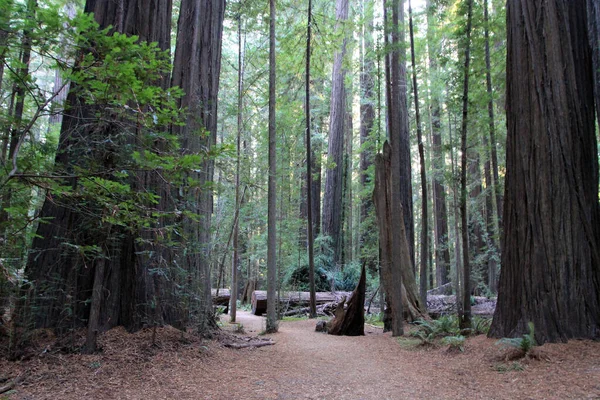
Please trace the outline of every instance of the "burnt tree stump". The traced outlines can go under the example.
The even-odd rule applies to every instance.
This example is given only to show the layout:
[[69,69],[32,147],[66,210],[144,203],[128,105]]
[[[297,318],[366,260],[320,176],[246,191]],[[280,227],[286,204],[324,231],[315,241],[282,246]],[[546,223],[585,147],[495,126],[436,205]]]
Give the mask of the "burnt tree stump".
[[332,335],[359,336],[364,335],[364,306],[366,294],[366,274],[365,265],[363,262],[360,280],[357,286],[353,291],[346,310],[344,308],[345,299],[340,302],[336,310],[334,319],[331,322],[328,333]]

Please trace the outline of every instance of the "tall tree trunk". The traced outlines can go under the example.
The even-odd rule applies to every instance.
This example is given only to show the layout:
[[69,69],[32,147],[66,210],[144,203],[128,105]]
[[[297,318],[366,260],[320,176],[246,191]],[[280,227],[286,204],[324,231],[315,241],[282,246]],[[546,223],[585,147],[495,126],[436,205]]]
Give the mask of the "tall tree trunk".
[[312,141],[311,130],[310,93],[310,78],[311,56],[312,16],[312,0],[308,0],[307,21],[306,59],[305,96],[306,152],[306,162],[307,214],[307,241],[309,265],[309,277],[310,295],[309,314],[310,318],[317,318],[316,303],[315,274],[314,253],[313,206],[313,180],[311,139]]
[[270,46],[269,55],[269,146],[268,203],[268,238],[267,261],[267,317],[266,332],[272,333],[277,331],[276,301],[276,288],[277,284],[276,277],[276,206],[276,129],[276,80],[275,31],[276,15],[275,0],[270,0],[269,37]]
[[468,219],[467,208],[467,138],[468,116],[468,105],[470,65],[470,54],[472,22],[473,0],[467,0],[467,20],[465,52],[462,109],[461,140],[461,195],[460,204],[462,232],[461,231],[462,240],[463,260],[462,315],[460,315],[460,324],[461,328],[470,328],[471,324],[471,308],[470,299],[471,293],[470,274],[471,276],[469,245]]
[[[384,0],[384,16],[386,48],[391,49],[387,56],[386,67],[386,87],[388,103],[387,112],[388,132],[391,146],[390,201],[391,243],[391,253],[390,294],[392,309],[392,335],[398,336],[403,334],[403,318],[401,293],[403,273],[401,269],[406,268],[412,269],[414,262],[412,257],[414,246],[411,250],[409,231],[406,227],[406,213],[412,212],[404,206],[407,192],[402,186],[408,177],[410,187],[410,170],[407,176],[405,167],[408,148],[408,132],[406,94],[406,85],[402,85],[405,73],[404,61],[401,57],[403,14],[403,1],[394,0],[390,3]],[[406,260],[412,260],[407,265]],[[408,246],[403,245],[405,240]],[[409,255],[404,254],[408,250]]]
[[[225,0],[182,0],[179,15],[177,42],[174,61],[172,85],[181,87],[186,94],[180,101],[181,108],[187,108],[188,114],[185,126],[173,126],[173,133],[179,137],[183,154],[195,153],[211,149],[216,140],[217,128],[217,109],[219,82],[221,63],[221,51]],[[200,167],[199,172],[191,173],[188,177],[197,181],[201,190],[194,188],[183,188],[181,199],[187,209],[200,217],[200,221],[196,222],[186,217],[183,222],[183,240],[188,249],[179,262],[187,272],[197,279],[199,290],[199,314],[198,331],[205,333],[212,327],[212,303],[210,291],[211,282],[210,277],[209,248],[211,220],[213,209],[213,193],[206,185],[213,180],[214,170],[214,160],[207,159]],[[197,135],[203,129],[207,134]]]
[[[29,68],[31,59],[32,43],[31,31],[28,29],[24,29],[21,44],[22,48],[19,61],[20,65],[17,71],[17,77],[15,81],[11,98],[11,104],[14,102],[14,110],[11,105],[9,115],[12,110],[12,120],[9,126],[10,135],[6,134],[6,138],[8,146],[8,160],[11,160],[18,155],[18,148],[23,134],[23,117],[25,105],[25,98],[27,90],[26,83],[29,79],[30,72]],[[13,191],[12,187],[8,186],[1,200],[2,205],[0,211],[0,225],[2,240],[4,243],[7,239],[7,232],[5,229],[9,219],[9,216],[6,210],[11,207]],[[38,5],[36,0],[27,0],[27,18],[34,20]],[[3,162],[6,161],[3,156]]]
[[352,187],[352,173],[353,127],[351,107],[352,99],[352,85],[349,83],[348,98],[347,103],[351,108],[346,110],[345,119],[346,119],[345,126],[344,145],[343,180],[342,203],[343,205],[342,214],[343,227],[341,264],[342,268],[353,260],[353,210]]
[[502,215],[503,204],[499,178],[497,149],[495,125],[494,107],[491,71],[490,49],[489,28],[489,19],[488,0],[484,0],[484,24],[485,46],[486,74],[486,88],[488,96],[488,107],[489,129],[491,164],[492,178],[492,187],[494,195],[495,209],[494,211],[495,215],[494,221],[495,225],[495,236],[499,235],[500,227],[500,219]]
[[[328,165],[323,202],[322,233],[330,237],[334,254],[333,265],[338,265],[341,261],[342,229],[342,203],[343,179],[344,141],[346,110],[346,98],[345,79],[346,71],[343,65],[346,54],[347,41],[344,35],[341,51],[335,52],[332,75],[329,140],[328,145]],[[348,18],[348,0],[336,0],[336,32],[345,31],[344,25]]]
[[[89,316],[89,309],[86,305],[94,285],[101,284],[104,288],[98,325],[104,329],[120,324],[132,329],[140,327],[145,316],[152,312],[150,306],[155,290],[150,270],[158,266],[137,264],[142,257],[131,235],[120,232],[110,237],[99,237],[96,229],[87,230],[97,224],[100,217],[81,213],[68,206],[61,205],[49,194],[39,216],[52,221],[47,224],[40,224],[27,263],[26,274],[36,289],[34,326],[62,328],[83,325]],[[112,26],[115,31],[130,35],[138,35],[140,42],[158,42],[159,49],[170,49],[171,1],[160,1],[122,0],[118,2],[87,0],[85,12],[92,12],[101,28]],[[101,157],[104,152],[89,143],[99,143],[111,134],[117,134],[120,129],[119,123],[99,127],[93,124],[82,125],[80,120],[94,120],[94,106],[86,104],[77,98],[76,91],[73,87],[67,97],[68,111],[64,114],[58,150],[55,161],[57,169],[72,173],[74,165],[85,169],[87,164],[81,153],[91,153],[93,157]],[[106,244],[103,282],[94,282],[94,268],[85,268],[79,255],[65,245],[92,246],[101,243]],[[69,319],[64,318],[64,304],[76,304]],[[166,323],[175,324],[179,316],[175,314],[167,315]],[[78,184],[75,178],[66,183],[74,187]]]
[[[367,171],[373,163],[373,145],[369,138],[374,126],[375,115],[374,100],[375,102],[374,83],[376,78],[374,46],[373,36],[374,22],[373,23],[374,4],[373,0],[362,0],[363,4],[363,15],[364,23],[361,37],[362,41],[360,84],[361,101],[360,104],[360,142],[361,146],[360,161],[360,184],[363,189],[370,183],[370,178]],[[361,236],[359,240],[361,252],[367,244],[367,238],[370,236],[364,224],[373,209],[373,204],[371,196],[365,196],[361,199],[360,214]],[[362,262],[366,262],[371,271],[375,268],[376,259],[371,258],[367,260],[362,253],[360,257]]]
[[435,240],[436,278],[436,285],[441,286],[449,282],[450,264],[450,252],[448,240],[449,235],[447,206],[446,199],[446,189],[443,178],[444,170],[444,154],[442,146],[441,123],[440,90],[436,88],[440,83],[437,78],[439,71],[437,60],[437,56],[440,50],[439,42],[436,37],[434,8],[429,0],[427,0],[427,34],[429,67],[433,82],[431,93],[431,121],[432,143],[433,187]]
[[486,86],[488,98],[489,142],[486,135],[483,135],[484,141],[484,148],[487,154],[486,161],[484,166],[486,186],[488,188],[486,196],[486,222],[488,234],[487,248],[488,254],[487,260],[488,264],[488,269],[487,273],[488,281],[488,289],[493,293],[497,293],[497,260],[498,252],[497,239],[499,236],[499,219],[501,211],[501,199],[499,187],[498,166],[496,146],[494,108],[491,69],[489,37],[489,21],[488,0],[484,0],[484,21],[486,72]]
[[502,263],[498,302],[490,332],[493,337],[516,337],[528,331],[528,322],[534,323],[537,343],[563,341],[572,338],[600,339],[600,211],[598,201],[598,164],[594,114],[594,85],[593,64],[588,39],[585,0],[553,0],[542,2],[509,0],[507,6],[508,38],[507,81],[507,124],[508,128]]
[[[240,203],[240,184],[241,140],[243,125],[243,93],[244,89],[243,72],[243,50],[241,13],[238,17],[238,102],[237,125],[236,156],[235,198],[236,210],[236,215],[239,215]],[[239,216],[234,224],[233,243],[232,278],[231,291],[231,299],[230,312],[231,322],[235,322],[236,318],[238,289],[239,249]]]
[[422,305],[427,303],[427,275],[429,251],[428,200],[428,196],[427,181],[423,137],[421,126],[420,112],[418,90],[415,54],[414,35],[411,0],[408,0],[409,8],[409,23],[411,54],[413,87],[417,133],[418,147],[420,162],[421,191],[422,193],[422,210],[421,249],[420,282],[420,296]]

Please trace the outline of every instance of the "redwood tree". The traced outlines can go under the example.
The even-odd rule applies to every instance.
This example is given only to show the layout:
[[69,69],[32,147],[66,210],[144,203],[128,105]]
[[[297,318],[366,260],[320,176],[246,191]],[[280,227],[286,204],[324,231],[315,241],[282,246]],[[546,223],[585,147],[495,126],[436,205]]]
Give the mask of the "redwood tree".
[[518,336],[526,332],[528,323],[533,321],[537,342],[562,341],[572,338],[600,338],[600,217],[598,199],[598,165],[594,115],[594,85],[591,55],[586,27],[586,0],[560,0],[538,1],[509,0],[507,7],[508,38],[507,81],[507,119],[508,127],[505,196],[503,221],[502,262],[498,300],[490,335],[496,337]]
[[[344,40],[341,49],[335,53],[332,76],[330,123],[328,149],[328,163],[329,165],[326,174],[325,190],[323,200],[322,233],[331,237],[334,254],[334,264],[341,262],[342,208],[343,168],[345,123],[346,109],[345,71],[343,63],[346,53],[346,40]],[[348,0],[336,0],[336,32],[344,29],[343,24],[348,18]]]
[[[57,201],[57,194],[49,192],[39,216],[50,222],[39,225],[27,263],[26,272],[28,279],[36,287],[34,306],[34,326],[51,327],[82,326],[90,316],[89,300],[93,289],[103,289],[92,303],[101,308],[93,312],[91,324],[103,329],[120,324],[132,329],[139,327],[153,312],[150,305],[157,291],[156,281],[151,275],[148,265],[136,265],[138,260],[132,235],[115,226],[112,230],[98,230],[102,216],[72,207],[68,201]],[[72,87],[67,99],[68,109],[64,116],[55,163],[57,171],[70,175],[77,169],[87,170],[101,167],[100,177],[115,167],[117,149],[115,143],[124,144],[131,140],[124,131],[120,121],[102,121],[96,118],[97,105],[86,103],[80,98],[76,87]],[[115,32],[138,36],[140,42],[157,42],[160,49],[170,49],[171,1],[123,0],[119,2],[104,0],[87,0],[84,12],[92,12],[101,29],[111,26]],[[86,262],[80,251],[91,246],[101,247],[102,254],[91,262]],[[74,177],[64,183],[76,189],[80,182]],[[177,315],[171,312],[168,323],[176,323]],[[164,87],[168,85],[168,77],[157,83]],[[80,121],[91,121],[84,125]]]

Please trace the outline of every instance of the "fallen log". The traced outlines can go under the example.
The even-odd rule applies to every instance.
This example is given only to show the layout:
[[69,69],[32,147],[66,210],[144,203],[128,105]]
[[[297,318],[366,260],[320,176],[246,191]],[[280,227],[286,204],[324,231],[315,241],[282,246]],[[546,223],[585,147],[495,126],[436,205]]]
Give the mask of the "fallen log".
[[[456,299],[454,295],[449,296],[439,295],[429,295],[427,298],[427,304],[429,313],[433,318],[437,318],[443,315],[452,314],[456,313]],[[489,317],[493,316],[496,305],[496,299],[477,296],[472,297],[473,302],[471,309],[472,315],[476,315],[484,317]]]
[[213,306],[225,306],[226,308],[224,312],[227,315],[230,301],[230,290],[225,288],[220,288],[218,289],[211,289],[211,293]]
[[[310,292],[282,292],[280,298],[280,306],[285,307],[308,307],[310,300]],[[261,315],[266,312],[267,304],[267,292],[255,290],[252,294],[251,302],[252,308],[252,313],[255,315]],[[350,298],[352,292],[316,292],[316,305],[322,305],[328,303],[337,303],[344,297]]]
[[453,288],[453,284],[451,283],[447,283],[445,284],[437,287],[433,289],[427,291],[427,295],[429,296],[438,295],[452,295]]
[[225,347],[237,349],[248,348],[257,348],[266,346],[273,345],[276,343],[272,341],[260,341],[262,342],[250,343],[230,343],[224,344]]

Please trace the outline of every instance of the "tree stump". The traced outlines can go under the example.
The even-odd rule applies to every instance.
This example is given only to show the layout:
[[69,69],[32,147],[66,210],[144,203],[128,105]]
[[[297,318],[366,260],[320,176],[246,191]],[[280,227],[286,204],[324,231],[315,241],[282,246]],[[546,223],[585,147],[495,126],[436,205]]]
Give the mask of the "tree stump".
[[360,280],[357,286],[353,291],[346,310],[344,308],[345,298],[338,305],[334,318],[331,322],[328,333],[332,335],[359,336],[364,335],[364,309],[366,286],[366,276],[365,263],[363,263]]

